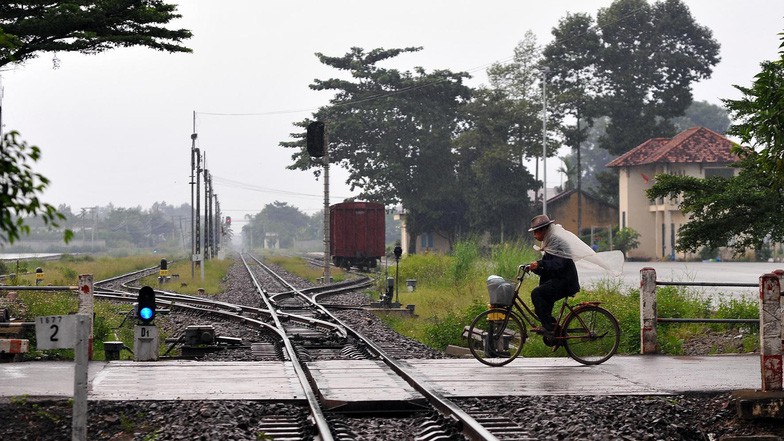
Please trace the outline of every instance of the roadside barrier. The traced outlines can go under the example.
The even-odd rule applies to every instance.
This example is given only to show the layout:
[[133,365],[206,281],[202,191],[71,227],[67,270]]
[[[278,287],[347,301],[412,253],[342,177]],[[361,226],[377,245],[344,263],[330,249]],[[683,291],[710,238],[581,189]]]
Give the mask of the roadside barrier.
[[[760,326],[760,348],[762,391],[782,391],[782,304],[781,287],[784,270],[777,270],[773,273],[760,275],[758,284],[749,283],[707,282],[668,282],[656,280],[656,272],[654,268],[647,267],[641,269],[640,299],[641,353],[645,355],[658,353],[657,323],[742,323]],[[759,287],[760,309],[759,319],[718,319],[696,318],[664,318],[657,315],[656,286],[683,286]]]

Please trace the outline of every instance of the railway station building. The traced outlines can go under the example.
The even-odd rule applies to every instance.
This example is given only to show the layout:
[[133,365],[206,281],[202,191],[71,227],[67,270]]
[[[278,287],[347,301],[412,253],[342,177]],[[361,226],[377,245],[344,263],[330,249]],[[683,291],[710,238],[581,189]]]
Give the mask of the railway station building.
[[733,141],[705,127],[692,127],[671,138],[651,138],[606,165],[619,169],[619,226],[631,228],[640,234],[638,248],[629,251],[627,257],[642,260],[672,260],[689,259],[693,257],[684,253],[676,253],[675,248],[678,238],[678,229],[689,220],[679,209],[680,198],[650,200],[645,193],[655,182],[656,175],[671,174],[704,178],[715,176],[732,177],[737,171],[731,166],[738,158],[730,152]]

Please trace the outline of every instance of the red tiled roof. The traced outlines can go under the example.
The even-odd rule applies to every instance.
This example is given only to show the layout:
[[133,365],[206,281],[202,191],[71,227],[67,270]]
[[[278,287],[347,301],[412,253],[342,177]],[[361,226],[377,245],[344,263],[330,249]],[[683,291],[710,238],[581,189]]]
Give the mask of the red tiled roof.
[[608,163],[606,167],[617,167],[630,166],[654,163],[728,163],[736,161],[737,157],[730,152],[733,142],[721,135],[709,129],[702,127],[694,127],[681,132],[671,139],[665,138],[652,138]]

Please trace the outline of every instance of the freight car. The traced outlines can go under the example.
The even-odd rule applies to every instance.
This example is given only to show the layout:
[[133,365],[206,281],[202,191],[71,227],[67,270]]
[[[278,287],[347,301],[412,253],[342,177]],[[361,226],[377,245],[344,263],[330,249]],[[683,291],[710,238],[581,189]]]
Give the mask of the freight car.
[[379,259],[385,254],[385,212],[383,204],[368,202],[344,202],[330,206],[330,253],[333,263],[337,266],[346,268],[357,267],[364,270],[376,267]]

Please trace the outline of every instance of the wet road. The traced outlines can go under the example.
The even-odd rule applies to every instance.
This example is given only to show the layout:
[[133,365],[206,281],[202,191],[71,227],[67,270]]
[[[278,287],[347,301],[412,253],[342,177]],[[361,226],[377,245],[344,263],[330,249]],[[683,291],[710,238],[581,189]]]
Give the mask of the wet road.
[[[614,277],[595,266],[587,263],[577,262],[581,284],[584,288],[589,289],[599,283],[606,283],[612,286],[619,286],[624,293],[629,289],[639,288],[640,280],[640,269],[647,267],[655,268],[658,281],[688,282],[714,282],[747,283],[757,284],[761,275],[772,272],[777,269],[784,269],[784,263],[746,262],[625,262],[622,276]],[[739,297],[756,299],[758,295],[758,288],[719,287],[695,287],[696,292],[713,298],[730,297]]]

